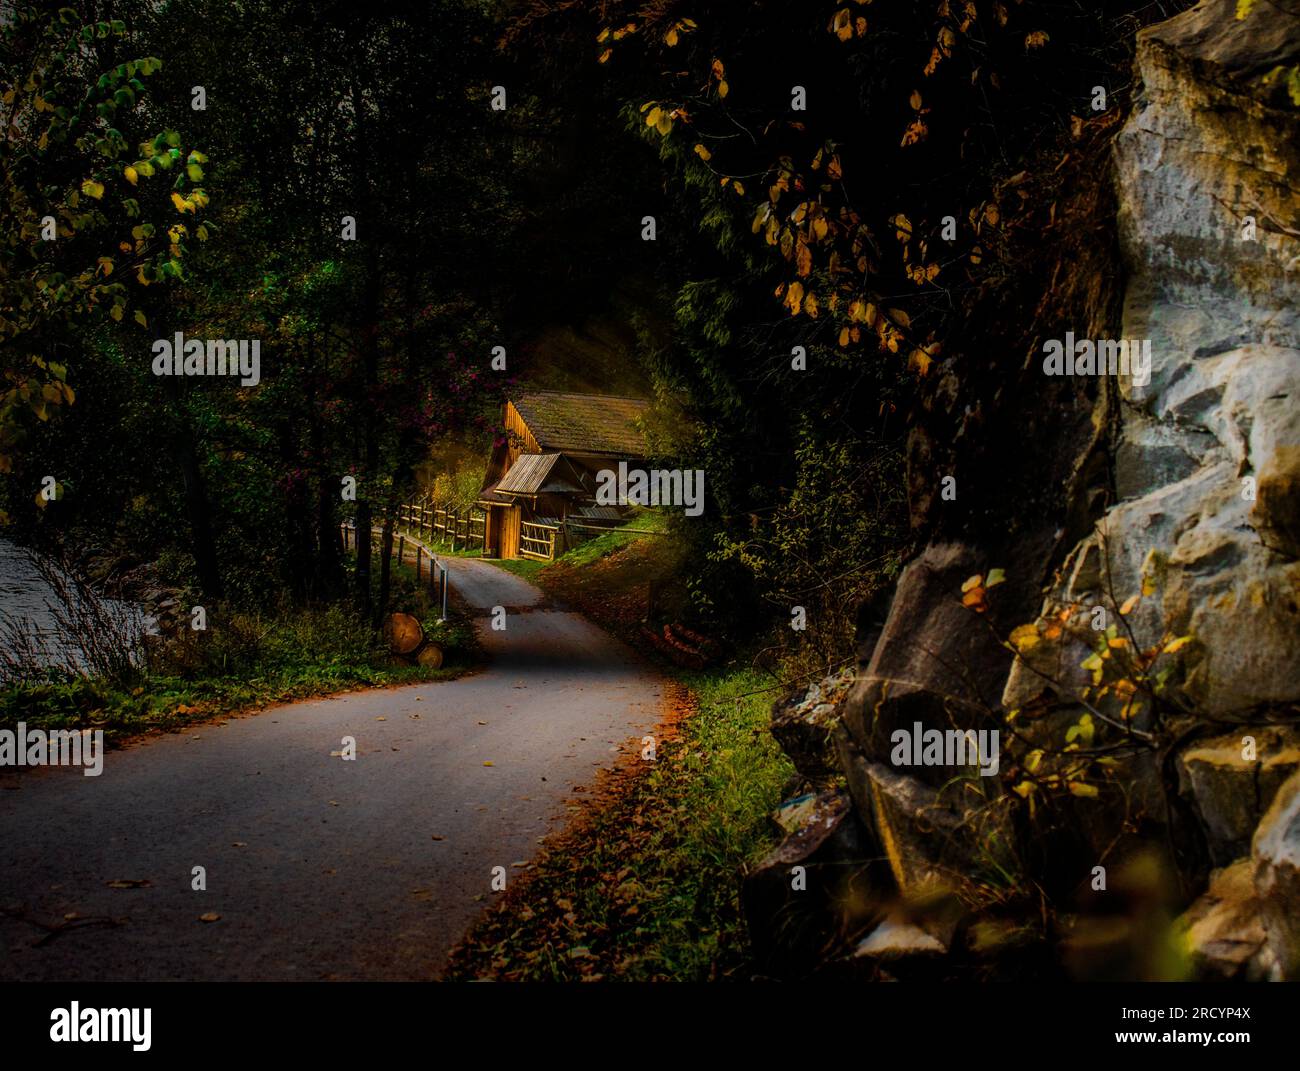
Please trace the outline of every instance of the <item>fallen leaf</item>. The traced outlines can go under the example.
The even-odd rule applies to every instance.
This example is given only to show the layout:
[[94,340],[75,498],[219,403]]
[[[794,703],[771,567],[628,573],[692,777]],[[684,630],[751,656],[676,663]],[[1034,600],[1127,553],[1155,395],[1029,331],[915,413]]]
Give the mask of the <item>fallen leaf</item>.
[[199,921],[209,923],[217,921],[221,919],[221,915],[214,912],[210,912],[204,914],[199,917]]

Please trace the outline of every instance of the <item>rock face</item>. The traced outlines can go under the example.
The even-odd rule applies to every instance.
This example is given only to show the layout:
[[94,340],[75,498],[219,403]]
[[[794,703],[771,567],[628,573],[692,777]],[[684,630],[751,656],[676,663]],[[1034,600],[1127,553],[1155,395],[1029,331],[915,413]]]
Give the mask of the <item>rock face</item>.
[[1253,876],[1275,977],[1293,980],[1300,977],[1300,775],[1294,775],[1281,789],[1257,830],[1252,850]]
[[[981,911],[1003,879],[1029,879],[1068,911],[1088,884],[1104,900],[1104,869],[1134,852],[1177,879],[1177,912],[1188,909],[1218,866],[1214,885],[1183,918],[1198,970],[1211,976],[1300,978],[1300,449],[1300,112],[1271,71],[1300,64],[1300,2],[1259,3],[1244,22],[1235,18],[1236,0],[1203,0],[1197,7],[1137,34],[1138,97],[1112,145],[1117,237],[1127,280],[1117,321],[1042,324],[1043,337],[1123,338],[1151,356],[1150,368],[1114,375],[1100,391],[1078,376],[1062,396],[1059,381],[1007,388],[1002,416],[1031,424],[1035,408],[1058,413],[1063,431],[1047,460],[1009,475],[1042,510],[1009,532],[987,523],[930,524],[931,541],[903,572],[882,628],[860,650],[858,679],[835,728],[836,758],[856,810],[902,901],[944,888]],[[902,767],[891,759],[893,734],[917,724],[944,730],[1000,728],[1006,741],[1000,777],[971,777],[942,764]],[[989,591],[977,617],[962,602],[963,581],[1005,565],[1006,583]],[[880,922],[855,945],[939,953],[943,940],[885,941],[893,931]],[[933,516],[936,495],[920,488],[912,506]],[[929,460],[938,447],[928,442],[914,454]]]

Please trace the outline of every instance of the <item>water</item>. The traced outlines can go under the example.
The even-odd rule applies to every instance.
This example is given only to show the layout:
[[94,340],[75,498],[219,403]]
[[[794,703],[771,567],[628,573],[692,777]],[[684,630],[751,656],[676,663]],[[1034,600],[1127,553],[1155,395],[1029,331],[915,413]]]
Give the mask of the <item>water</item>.
[[[10,626],[16,625],[35,638],[40,663],[51,668],[82,669],[85,661],[74,639],[63,634],[51,605],[58,606],[54,591],[32,564],[23,548],[0,537],[0,651],[11,654],[17,652]],[[134,604],[120,600],[106,599],[104,603],[114,621],[122,625],[127,636],[153,630],[154,622]]]

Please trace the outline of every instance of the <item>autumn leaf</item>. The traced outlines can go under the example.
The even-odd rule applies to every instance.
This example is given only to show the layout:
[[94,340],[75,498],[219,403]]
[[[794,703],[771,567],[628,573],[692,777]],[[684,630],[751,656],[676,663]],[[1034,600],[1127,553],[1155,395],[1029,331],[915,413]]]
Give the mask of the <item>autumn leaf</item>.
[[1134,594],[1125,601],[1119,609],[1120,615],[1128,615],[1135,607],[1139,603],[1141,596],[1138,594]]
[[1019,626],[1012,631],[1009,641],[1018,651],[1024,651],[1032,649],[1040,643],[1041,639],[1036,625],[1031,623]]
[[796,263],[798,274],[803,277],[805,277],[810,274],[812,266],[811,250],[801,238],[798,243],[796,253]]
[[1162,653],[1167,654],[1171,654],[1176,653],[1192,642],[1193,637],[1189,635],[1174,639],[1165,645]]
[[1045,46],[1050,40],[1049,35],[1044,31],[1033,31],[1025,37],[1025,46],[1027,50],[1033,48],[1039,48]]
[[93,180],[86,180],[81,187],[82,193],[97,200],[102,198],[105,191],[105,188],[103,184]]
[[133,186],[137,184],[138,180],[138,173],[135,167],[127,166],[124,169],[123,174],[126,180]]

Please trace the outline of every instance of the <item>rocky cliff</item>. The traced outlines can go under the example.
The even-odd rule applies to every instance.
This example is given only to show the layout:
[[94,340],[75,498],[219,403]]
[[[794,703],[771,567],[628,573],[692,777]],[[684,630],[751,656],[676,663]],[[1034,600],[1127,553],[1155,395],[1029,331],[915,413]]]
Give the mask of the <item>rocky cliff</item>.
[[[925,481],[941,448],[932,440],[914,452],[913,507],[931,540],[904,571],[877,628],[863,628],[856,681],[833,703],[834,681],[777,706],[777,735],[808,780],[809,798],[787,844],[746,878],[746,904],[759,949],[778,974],[830,969],[893,976],[1066,970],[1080,977],[1300,977],[1300,300],[1300,110],[1286,86],[1300,58],[1300,3],[1258,4],[1241,20],[1234,0],[1204,0],[1194,8],[1137,34],[1136,94],[1110,145],[1116,303],[1104,291],[1035,322],[1031,352],[997,403],[999,419],[1028,427],[1048,413],[1057,433],[1040,457],[1003,459],[974,426],[962,451],[987,499],[990,470],[1019,490],[1019,501],[998,504],[1034,516],[1008,526],[939,517],[945,503]],[[1054,339],[1125,342],[1112,375],[1044,376],[1043,356]],[[970,411],[978,387],[959,365],[947,387],[950,409]],[[802,865],[805,888],[788,874]]]

